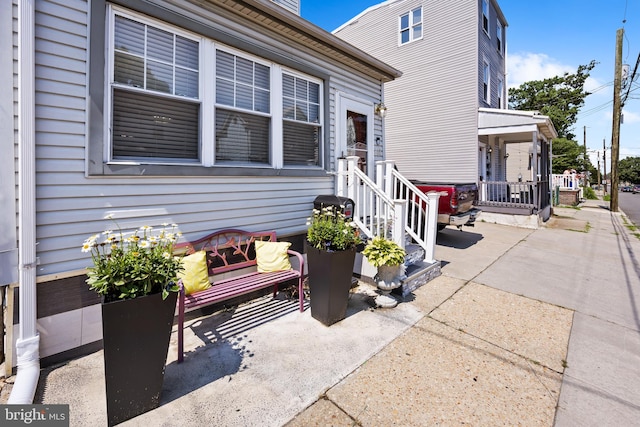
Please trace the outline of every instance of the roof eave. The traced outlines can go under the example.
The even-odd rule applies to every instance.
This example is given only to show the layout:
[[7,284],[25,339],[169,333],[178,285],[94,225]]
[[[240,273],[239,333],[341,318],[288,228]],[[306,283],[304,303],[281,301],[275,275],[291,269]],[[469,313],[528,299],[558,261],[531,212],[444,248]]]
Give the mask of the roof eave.
[[391,81],[401,76],[402,72],[359,49],[352,45],[301,17],[278,5],[268,0],[238,0],[235,2],[244,4],[249,7],[267,14],[271,18],[281,22],[301,33],[365,65],[376,71],[381,81],[386,82]]

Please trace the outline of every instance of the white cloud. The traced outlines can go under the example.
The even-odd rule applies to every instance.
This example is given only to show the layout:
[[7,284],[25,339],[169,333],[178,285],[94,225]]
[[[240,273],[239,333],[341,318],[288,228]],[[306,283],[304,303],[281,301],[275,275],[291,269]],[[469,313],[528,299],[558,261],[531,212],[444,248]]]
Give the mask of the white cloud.
[[507,78],[509,87],[516,87],[525,82],[536,80],[541,80],[557,76],[561,76],[565,73],[575,73],[577,67],[560,63],[546,54],[530,53],[509,54],[507,68],[508,74]]
[[633,112],[625,110],[623,110],[623,114],[624,118],[623,119],[625,124],[638,123],[640,123],[640,114]]

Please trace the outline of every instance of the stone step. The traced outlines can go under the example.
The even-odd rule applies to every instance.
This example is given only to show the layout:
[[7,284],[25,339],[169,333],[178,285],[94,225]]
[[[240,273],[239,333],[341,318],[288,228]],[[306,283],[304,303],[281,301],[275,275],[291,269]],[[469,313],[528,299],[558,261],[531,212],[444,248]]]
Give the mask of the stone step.
[[421,246],[411,243],[413,244],[406,244],[405,247],[406,253],[405,262],[405,266],[410,266],[419,263],[423,261],[425,256],[425,250]]
[[405,278],[401,281],[402,285],[398,288],[392,291],[393,294],[405,297],[420,287],[437,277],[441,275],[441,262],[437,261],[430,263],[423,261],[421,261],[408,266],[405,274]]

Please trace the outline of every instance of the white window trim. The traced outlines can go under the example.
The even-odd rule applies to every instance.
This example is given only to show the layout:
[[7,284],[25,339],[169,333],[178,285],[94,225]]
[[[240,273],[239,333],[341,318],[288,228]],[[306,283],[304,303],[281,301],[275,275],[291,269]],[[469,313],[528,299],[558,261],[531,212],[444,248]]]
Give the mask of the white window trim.
[[[486,97],[484,91],[484,86],[483,89],[483,97],[485,102],[490,105],[491,103],[491,67],[489,62],[485,58],[483,61],[483,86],[486,78],[486,82],[487,86]],[[486,73],[484,72],[486,68]]]
[[[324,90],[323,81],[319,79],[282,66],[278,66],[279,69],[277,86],[279,87],[279,93],[282,95],[283,88],[282,83],[282,77],[285,74],[314,83],[319,85],[319,122],[318,127],[320,128],[319,141],[319,148],[318,159],[319,165],[314,167],[324,168],[324,150],[322,142],[324,139],[324,121],[323,94]],[[283,141],[283,130],[284,132],[283,121],[284,121],[282,107],[282,96],[276,100],[279,120],[278,127],[279,137],[278,141]],[[280,148],[280,158],[279,156],[280,165],[279,169],[297,168],[300,166],[288,166],[284,165],[284,157],[283,144],[279,144]],[[313,126],[313,122],[299,122],[302,123],[307,123]]]
[[498,106],[499,109],[503,109],[504,100],[505,96],[504,84],[504,80],[502,77],[498,77],[498,92],[497,96]]
[[[481,26],[486,35],[490,38],[491,38],[490,31],[490,7],[489,0],[482,0],[481,7]],[[484,27],[484,18],[486,17],[487,24],[487,28]],[[485,4],[487,10],[485,16]]]
[[[108,164],[119,165],[150,165],[211,166],[237,168],[238,165],[215,164],[215,110],[217,106],[215,102],[215,64],[216,50],[220,50],[266,66],[270,68],[270,113],[263,113],[230,107],[226,105],[219,105],[222,108],[271,117],[269,148],[272,156],[269,165],[252,164],[248,163],[240,167],[262,169],[266,167],[274,169],[293,169],[320,170],[325,168],[324,150],[324,134],[325,130],[324,111],[324,82],[319,78],[290,69],[251,54],[188,31],[184,30],[177,26],[139,14],[118,6],[109,4],[106,16],[105,40],[107,52],[107,75],[105,79],[104,120],[103,124],[105,139],[103,146],[103,161]],[[112,93],[114,70],[114,25],[116,14],[199,42],[199,95],[197,99],[188,98],[195,103],[199,102],[201,106],[199,144],[200,160],[190,161],[165,161],[147,158],[131,160],[112,159],[113,146],[110,125],[113,113],[112,102]],[[319,109],[320,123],[318,166],[284,166],[283,140],[282,80],[283,72],[319,85]],[[154,95],[184,100],[183,97],[159,93]]]
[[500,43],[499,49],[496,45],[498,51],[502,57],[503,54],[504,56],[504,39],[505,35],[504,31],[504,27],[498,18],[497,20],[496,18],[496,39],[497,37],[496,43]]
[[[406,45],[418,40],[422,39],[424,35],[424,17],[423,10],[424,10],[422,6],[418,6],[398,16],[398,45],[401,46]],[[409,30],[409,41],[402,43],[402,17],[406,15],[409,17],[408,32]],[[420,37],[416,38],[413,38],[413,29],[417,24],[422,25],[422,29]],[[418,23],[413,22],[413,11],[420,9],[420,22]]]

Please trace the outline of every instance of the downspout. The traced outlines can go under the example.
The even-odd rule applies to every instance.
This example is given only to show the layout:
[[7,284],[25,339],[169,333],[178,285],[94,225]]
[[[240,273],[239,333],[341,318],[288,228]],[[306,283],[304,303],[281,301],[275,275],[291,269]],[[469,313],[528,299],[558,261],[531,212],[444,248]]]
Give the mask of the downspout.
[[19,103],[19,133],[18,137],[19,153],[19,274],[19,336],[16,343],[17,365],[17,376],[8,403],[13,404],[32,404],[40,374],[39,337],[37,330],[36,279],[35,220],[36,215],[35,202],[35,174],[35,70],[34,61],[35,25],[34,0],[20,0],[18,4],[19,39],[18,43],[19,61],[18,91]]

